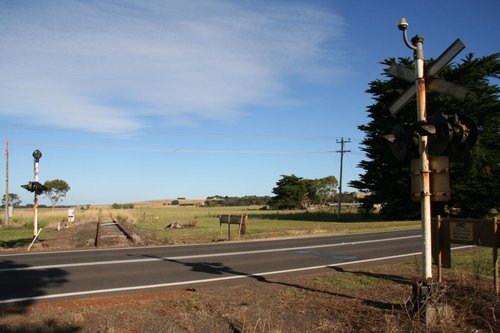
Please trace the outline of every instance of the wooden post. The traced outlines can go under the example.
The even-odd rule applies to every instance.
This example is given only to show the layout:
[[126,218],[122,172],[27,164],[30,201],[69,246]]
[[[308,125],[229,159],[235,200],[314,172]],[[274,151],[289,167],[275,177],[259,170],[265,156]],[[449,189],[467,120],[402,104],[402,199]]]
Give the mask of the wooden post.
[[238,242],[240,239],[241,231],[243,220],[243,216],[245,215],[241,215],[240,218],[239,224],[238,235]]
[[220,229],[220,239],[222,239],[222,214],[219,215]]
[[433,255],[435,263],[437,267],[437,275],[438,275],[437,279],[440,284],[442,281],[442,241],[441,239],[442,219],[439,214],[436,219],[432,219],[432,241]]
[[231,214],[228,214],[228,240],[231,240],[230,228],[231,220]]
[[494,243],[493,246],[493,259],[494,287],[495,291],[498,295],[499,292],[498,275],[498,243],[499,239],[500,229],[497,224],[497,217],[494,217],[493,220]]

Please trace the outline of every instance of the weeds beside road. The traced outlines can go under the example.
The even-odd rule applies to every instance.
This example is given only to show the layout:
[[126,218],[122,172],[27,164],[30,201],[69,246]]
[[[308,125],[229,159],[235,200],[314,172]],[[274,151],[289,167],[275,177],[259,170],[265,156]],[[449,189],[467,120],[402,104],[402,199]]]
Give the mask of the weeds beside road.
[[[231,283],[194,289],[162,291],[146,294],[82,299],[74,301],[59,301],[0,311],[0,332],[155,332],[400,332],[496,332],[500,331],[498,299],[492,290],[490,272],[484,262],[490,262],[490,251],[477,250],[453,255],[454,269],[445,271],[445,282],[440,290],[439,299],[452,307],[452,315],[429,325],[425,324],[422,313],[413,313],[411,303],[411,283],[420,276],[421,263],[415,258],[403,263],[366,268],[330,269],[302,276],[275,276],[258,279],[249,279],[244,283]],[[481,267],[477,271],[470,267]]]
[[[185,207],[155,207],[151,208],[120,209],[102,208],[76,209],[76,225],[112,218],[116,220],[124,221],[133,226],[147,244],[208,243],[227,239],[227,225],[220,227],[218,217],[222,214],[249,214],[249,222],[246,234],[242,236],[242,240],[260,239],[328,234],[340,234],[408,229],[416,229],[421,224],[417,221],[383,221],[367,220],[353,213],[346,212],[340,221],[333,210],[307,212],[303,210],[289,211],[278,211],[260,210],[256,207],[215,207],[211,208]],[[0,248],[12,248],[18,246],[23,246],[31,242],[33,235],[33,211],[29,209],[16,209],[15,214],[9,225],[0,227]],[[67,209],[59,209],[41,208],[39,212],[39,227],[44,228],[40,236],[41,241],[59,237],[56,230],[57,223],[65,219],[67,214]],[[174,222],[179,222],[192,227],[183,229],[171,229],[167,226]],[[237,226],[233,225],[231,235],[234,240],[238,230]]]
[[[70,301],[57,301],[20,308],[0,309],[0,332],[114,332],[380,332],[500,332],[498,298],[491,285],[491,249],[475,249],[466,253],[452,254],[452,269],[444,270],[444,282],[435,298],[451,307],[452,315],[429,325],[425,324],[421,313],[413,313],[411,303],[411,284],[421,276],[421,263],[418,257],[403,263],[357,269],[326,269],[319,272],[298,276],[274,276],[215,286],[204,286],[196,289],[163,291],[149,294],[92,298]],[[41,235],[42,245],[37,249],[59,249],[92,247],[96,220],[110,217],[125,221],[139,233],[146,244],[169,244],[210,242],[222,240],[227,236],[227,226],[220,230],[218,219],[219,214],[249,214],[249,223],[244,240],[264,238],[384,231],[399,229],[417,229],[421,224],[417,221],[364,221],[347,214],[339,221],[333,212],[317,212],[291,211],[285,213],[244,208],[180,208],[140,208],[125,210],[100,209],[77,210],[77,222],[68,229],[56,231],[54,226],[65,217],[67,209],[41,209],[39,221],[44,230]],[[33,235],[31,210],[17,210],[10,225],[0,227],[0,247],[24,252]],[[176,221],[196,227],[186,229],[170,229],[165,227]]]

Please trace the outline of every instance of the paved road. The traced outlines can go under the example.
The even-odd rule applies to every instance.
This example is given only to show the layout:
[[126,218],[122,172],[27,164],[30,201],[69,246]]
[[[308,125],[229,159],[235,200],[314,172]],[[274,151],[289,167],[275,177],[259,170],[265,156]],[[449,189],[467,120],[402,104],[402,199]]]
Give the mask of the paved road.
[[19,303],[29,304],[38,301],[51,299],[127,292],[137,290],[151,291],[157,288],[179,287],[186,288],[197,284],[228,280],[256,278],[272,275],[314,270],[329,267],[344,267],[348,265],[359,265],[419,254],[422,248],[422,241],[419,230],[391,232],[265,241],[223,243],[185,246],[172,246],[56,252],[8,255],[0,256],[0,305]]

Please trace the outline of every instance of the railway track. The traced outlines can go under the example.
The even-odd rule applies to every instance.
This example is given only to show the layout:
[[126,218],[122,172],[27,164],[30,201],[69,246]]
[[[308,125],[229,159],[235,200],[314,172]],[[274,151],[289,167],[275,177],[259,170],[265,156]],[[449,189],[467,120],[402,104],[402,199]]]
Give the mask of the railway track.
[[97,247],[119,245],[125,245],[136,244],[140,242],[140,237],[134,233],[124,224],[121,222],[112,219],[108,221],[97,221],[97,227],[95,241],[95,246]]

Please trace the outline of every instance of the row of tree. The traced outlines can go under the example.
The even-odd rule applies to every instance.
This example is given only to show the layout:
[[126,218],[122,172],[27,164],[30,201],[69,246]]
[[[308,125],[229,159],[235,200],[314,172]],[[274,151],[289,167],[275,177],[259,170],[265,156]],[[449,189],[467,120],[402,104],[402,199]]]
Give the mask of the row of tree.
[[209,196],[205,202],[205,206],[211,207],[222,206],[267,206],[271,198],[270,196],[254,196],[233,197],[216,195],[214,196]]
[[111,207],[114,209],[132,209],[134,208],[134,204],[133,203],[129,203],[123,204],[113,203]]

